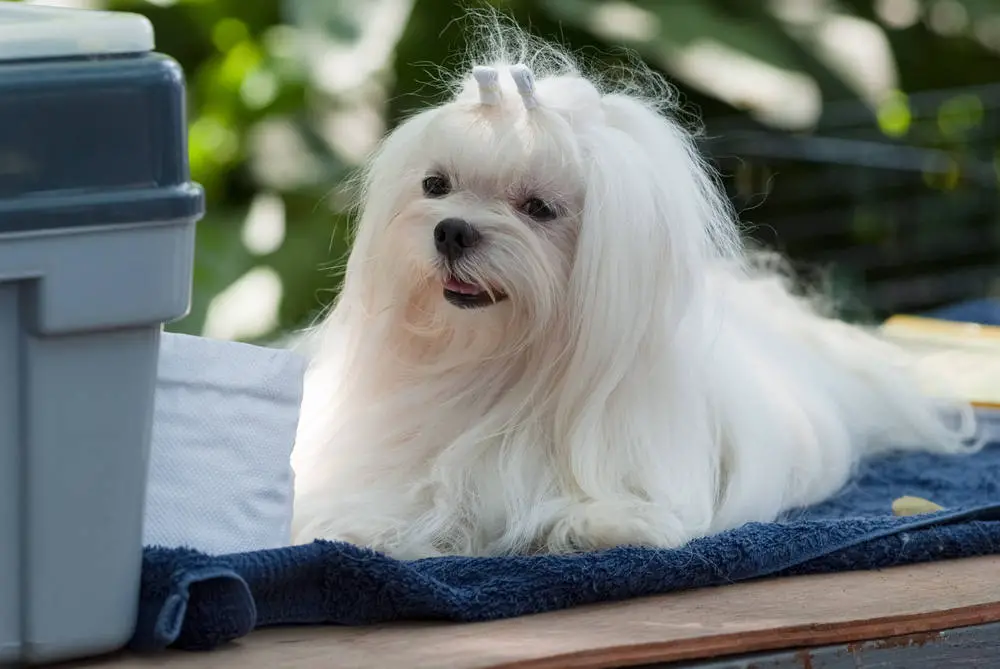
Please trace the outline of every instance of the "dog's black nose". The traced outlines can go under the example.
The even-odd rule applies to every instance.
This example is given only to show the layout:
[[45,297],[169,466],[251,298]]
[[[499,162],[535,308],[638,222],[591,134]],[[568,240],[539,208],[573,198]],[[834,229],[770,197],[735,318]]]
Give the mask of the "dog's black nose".
[[434,229],[435,244],[437,251],[451,261],[457,260],[466,250],[475,246],[481,239],[480,233],[470,224],[463,219],[455,218],[447,218],[439,222]]

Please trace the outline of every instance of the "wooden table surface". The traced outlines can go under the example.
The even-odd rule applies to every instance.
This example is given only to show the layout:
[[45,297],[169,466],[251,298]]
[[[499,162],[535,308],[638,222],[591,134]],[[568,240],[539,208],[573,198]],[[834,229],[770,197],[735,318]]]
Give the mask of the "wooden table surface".
[[262,630],[217,651],[205,653],[170,652],[144,657],[127,654],[63,666],[76,667],[197,669],[231,667],[246,669],[312,668],[363,669],[601,669],[701,659],[762,651],[808,647],[935,632],[1000,620],[1000,555],[871,571],[764,580],[567,610],[487,623],[463,624],[444,623],[396,624],[365,627],[303,627]]

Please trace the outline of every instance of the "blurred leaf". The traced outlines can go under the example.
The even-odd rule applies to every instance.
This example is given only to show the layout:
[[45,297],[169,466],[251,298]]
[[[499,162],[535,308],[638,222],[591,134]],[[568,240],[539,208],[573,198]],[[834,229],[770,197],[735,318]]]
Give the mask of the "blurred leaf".
[[[311,31],[317,32],[334,41],[345,42],[352,42],[358,39],[362,33],[365,4],[356,0],[284,0],[284,17],[289,23],[307,28]],[[376,0],[369,0],[369,5]]]
[[249,37],[248,29],[245,23],[239,19],[234,17],[227,17],[217,22],[212,29],[212,42],[219,51],[224,52],[229,50],[242,42],[246,41]]
[[242,227],[246,214],[246,210],[221,211],[216,207],[210,208],[205,218],[198,224],[196,236],[196,252],[193,279],[194,288],[190,313],[185,318],[168,326],[168,330],[197,335],[201,334],[211,300],[253,267],[257,261],[244,247],[241,240]]
[[785,32],[778,24],[764,20],[768,14],[763,3],[757,3],[754,8],[748,7],[744,16],[738,17],[731,16],[704,2],[659,2],[655,0],[642,0],[636,4],[644,8],[660,19],[660,31],[659,40],[674,48],[689,46],[697,40],[707,39],[716,41],[747,55],[779,68],[795,71],[801,68],[802,63],[795,51],[789,48]]
[[968,14],[970,21],[974,23],[978,20],[985,18],[997,16],[1000,12],[1000,3],[996,0],[959,0],[965,8]]
[[909,131],[912,120],[912,115],[906,95],[899,91],[896,91],[877,108],[877,120],[879,127],[885,135],[895,138],[905,136]]
[[[791,36],[784,25],[768,10],[767,3],[730,3],[707,0],[695,2],[665,2],[661,0],[637,0],[611,3],[600,0],[540,0],[540,4],[557,19],[587,30],[592,30],[601,17],[610,23],[616,17],[605,12],[608,6],[631,8],[646,16],[643,27],[633,26],[634,39],[623,39],[632,48],[654,62],[665,63],[664,56],[691,45],[700,40],[710,40],[780,69],[807,73],[815,79],[828,99],[849,99],[857,97],[844,81],[799,41]],[[627,22],[639,24],[639,14]]]
[[[285,242],[279,250],[265,259],[282,277],[285,289],[279,313],[280,321],[291,328],[300,328],[310,324],[333,299],[342,279],[342,267],[347,251],[346,235],[348,224],[346,217],[331,214],[325,206],[319,204],[310,208],[308,212],[294,215],[295,224],[288,229]],[[292,212],[296,209],[293,203]]]
[[952,139],[961,138],[983,122],[984,112],[983,101],[975,94],[965,94],[950,98],[941,104],[938,110],[937,119],[938,128],[945,137]]
[[943,191],[950,191],[955,189],[958,185],[961,179],[961,169],[957,160],[949,158],[944,169],[940,169],[939,165],[935,164],[933,169],[926,169],[923,173],[924,182],[931,188]]

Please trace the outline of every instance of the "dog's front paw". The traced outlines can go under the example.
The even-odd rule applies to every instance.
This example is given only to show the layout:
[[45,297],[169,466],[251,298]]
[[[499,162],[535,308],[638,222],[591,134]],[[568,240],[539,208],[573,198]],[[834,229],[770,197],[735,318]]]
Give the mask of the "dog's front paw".
[[694,533],[687,531],[676,517],[653,505],[630,502],[592,502],[580,503],[570,506],[553,525],[547,536],[546,547],[550,552],[569,552],[598,550],[626,545],[671,548],[678,547],[693,538]]

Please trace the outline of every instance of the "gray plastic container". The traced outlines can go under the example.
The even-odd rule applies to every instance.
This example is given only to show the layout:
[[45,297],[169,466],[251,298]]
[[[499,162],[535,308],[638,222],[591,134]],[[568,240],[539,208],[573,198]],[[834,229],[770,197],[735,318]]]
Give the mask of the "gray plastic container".
[[0,3],[0,665],[62,660],[115,650],[127,642],[134,628],[140,579],[144,498],[161,324],[182,317],[189,308],[195,225],[204,208],[202,190],[188,180],[183,74],[174,61],[153,52],[153,29],[142,16]]

